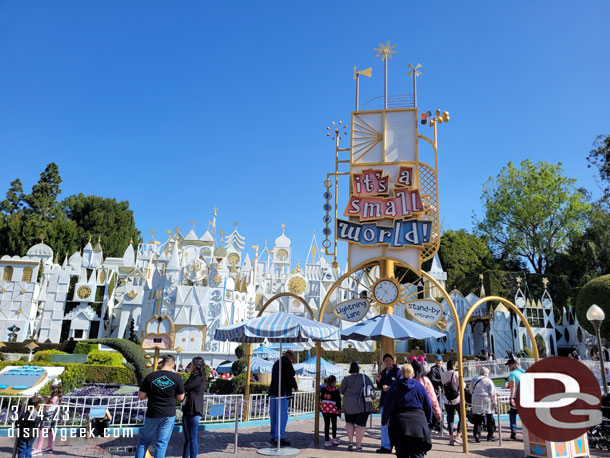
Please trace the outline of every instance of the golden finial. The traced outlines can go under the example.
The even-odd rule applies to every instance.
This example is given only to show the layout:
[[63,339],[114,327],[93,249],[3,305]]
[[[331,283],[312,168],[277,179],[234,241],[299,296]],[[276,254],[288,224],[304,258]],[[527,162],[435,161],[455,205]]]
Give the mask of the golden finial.
[[131,236],[130,239],[129,244],[133,244],[133,239]]
[[282,234],[284,234],[286,225],[287,224],[283,223],[281,225],[282,230]]
[[518,288],[520,288],[522,280],[521,276],[517,276],[516,279],[517,284]]
[[89,234],[88,239],[89,242],[91,242],[92,238],[91,234]]
[[265,244],[265,248],[267,248],[267,239],[265,239],[264,246]]
[[483,274],[479,274],[479,278],[481,282],[484,280],[484,276]]
[[190,223],[193,229],[194,229],[196,221],[197,220],[193,220],[189,221],[189,225]]
[[45,233],[41,233],[39,237],[40,238],[40,242],[43,243],[44,243],[45,237]]
[[347,128],[348,126],[340,121],[337,124],[333,121],[330,126],[327,126],[327,137],[330,137],[334,132],[334,136],[330,139],[338,141],[342,139],[342,135],[347,135]]
[[386,44],[384,44],[380,42],[379,44],[379,48],[374,48],[374,50],[378,52],[376,56],[374,57],[381,57],[383,61],[385,61],[389,58],[390,59],[392,58],[392,54],[396,54],[398,52],[394,50],[394,49],[396,45],[390,45],[390,41],[388,40]]
[[548,278],[544,277],[542,280],[542,282],[544,286],[545,289],[547,289],[549,281]]
[[179,233],[180,231],[180,227],[178,226],[174,228],[175,233]]
[[101,243],[101,236],[98,235],[98,243]]
[[214,213],[213,214],[214,217],[218,216],[217,215],[218,208],[216,207],[214,207],[213,210]]
[[236,220],[234,223],[235,229],[237,229],[238,223]]

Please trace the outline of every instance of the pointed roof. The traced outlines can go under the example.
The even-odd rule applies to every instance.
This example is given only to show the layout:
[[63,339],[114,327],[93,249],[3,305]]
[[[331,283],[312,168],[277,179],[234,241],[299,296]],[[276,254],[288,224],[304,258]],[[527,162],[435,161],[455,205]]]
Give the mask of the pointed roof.
[[178,247],[176,243],[174,243],[171,254],[170,258],[167,265],[167,269],[178,270],[180,269],[180,263]]
[[79,269],[82,265],[82,258],[81,253],[77,251],[69,258],[68,262],[70,266],[76,269]]
[[199,241],[199,239],[193,229],[191,229],[184,238],[185,241]]
[[225,248],[229,249],[233,249],[235,251],[242,251],[245,247],[245,237],[238,233],[236,225],[234,230],[227,238],[225,242]]
[[96,252],[103,252],[102,247],[99,240],[98,241],[94,247],[93,246],[93,251]]
[[135,258],[135,252],[131,240],[123,255],[123,264],[126,266],[134,266]]
[[88,242],[83,249],[83,251],[93,251],[93,248],[90,241],[88,241]]
[[243,263],[242,262],[241,272],[245,273],[253,271],[252,270],[252,263],[251,261],[248,253],[246,253]]
[[214,243],[214,239],[209,230],[206,230],[205,232],[200,239],[203,242],[205,242],[204,245],[209,246],[210,246]]
[[291,243],[291,240],[286,236],[284,232],[285,230],[285,226],[283,223],[282,228],[282,233],[279,237],[275,239],[275,247],[282,248],[286,248],[290,247]]

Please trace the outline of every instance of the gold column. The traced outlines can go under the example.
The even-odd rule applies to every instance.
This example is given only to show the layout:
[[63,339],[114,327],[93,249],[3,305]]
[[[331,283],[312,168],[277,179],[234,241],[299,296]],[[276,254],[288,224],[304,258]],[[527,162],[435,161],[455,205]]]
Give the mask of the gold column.
[[246,346],[247,366],[246,378],[247,378],[244,395],[244,404],[243,421],[248,421],[249,415],[249,400],[250,388],[251,368],[252,348],[252,344],[250,343]]
[[[394,343],[394,339],[388,337],[382,336],[380,342],[380,362],[379,366],[381,369],[383,355],[387,353],[394,355],[395,351]],[[382,260],[380,264],[380,278],[393,278],[394,270],[394,265],[393,261],[387,260]],[[384,306],[380,309],[382,314],[387,314],[392,315],[394,312],[394,306]]]
[[159,352],[159,348],[155,348],[154,352],[153,371],[157,371],[158,365],[159,356],[160,356]]

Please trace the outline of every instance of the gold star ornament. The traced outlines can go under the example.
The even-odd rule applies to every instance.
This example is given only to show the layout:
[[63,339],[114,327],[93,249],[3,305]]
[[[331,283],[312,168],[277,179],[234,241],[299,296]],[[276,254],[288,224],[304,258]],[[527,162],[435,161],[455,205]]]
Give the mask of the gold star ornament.
[[389,39],[386,44],[380,43],[379,44],[379,48],[374,48],[374,50],[378,52],[377,53],[375,57],[381,57],[383,61],[385,61],[389,58],[391,61],[392,55],[398,53],[394,49],[396,45],[390,45]]

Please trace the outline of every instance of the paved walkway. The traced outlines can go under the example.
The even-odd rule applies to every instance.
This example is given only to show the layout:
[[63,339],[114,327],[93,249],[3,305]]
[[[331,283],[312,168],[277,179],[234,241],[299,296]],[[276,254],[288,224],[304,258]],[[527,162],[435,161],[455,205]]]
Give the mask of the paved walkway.
[[[292,442],[291,446],[298,448],[300,452],[297,456],[301,458],[352,458],[356,455],[365,454],[372,457],[380,443],[379,419],[375,418],[373,429],[367,430],[363,446],[363,452],[348,452],[344,423],[340,422],[338,436],[342,443],[338,446],[329,448],[323,447],[323,440],[319,446],[313,445],[313,420],[290,422],[287,428],[287,438]],[[199,455],[214,453],[214,458],[251,458],[263,456],[257,454],[258,448],[266,446],[266,442],[269,438],[268,426],[240,428],[238,454],[233,454],[234,433],[232,429],[199,432]],[[41,456],[88,457],[97,457],[104,458],[134,456],[134,451],[118,451],[118,447],[125,448],[137,445],[137,436],[133,438],[99,438],[90,440],[69,438],[65,441],[57,440],[54,453]],[[508,441],[508,433],[503,433],[504,440],[501,448],[498,441],[490,443],[484,441],[478,444],[470,441],[469,446],[470,454],[483,457],[512,458],[523,458],[523,443],[519,436],[517,441]],[[429,458],[456,458],[456,454],[461,454],[461,446],[449,446],[447,437],[433,436],[433,449],[425,456]],[[173,458],[182,457],[183,438],[182,434],[174,433],[166,457]],[[11,457],[13,439],[2,437],[0,441],[0,458]],[[599,450],[592,450],[592,455],[610,458],[610,452],[603,452]]]

